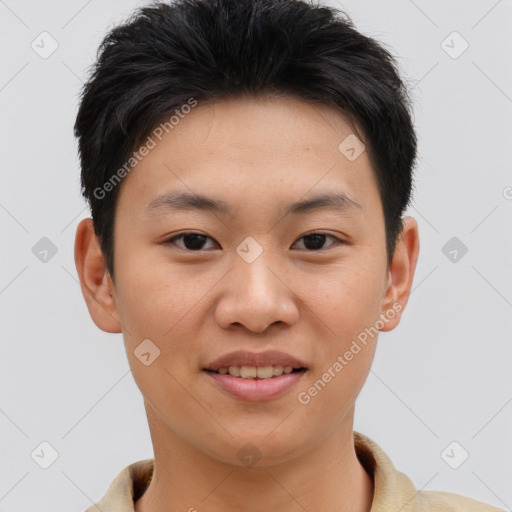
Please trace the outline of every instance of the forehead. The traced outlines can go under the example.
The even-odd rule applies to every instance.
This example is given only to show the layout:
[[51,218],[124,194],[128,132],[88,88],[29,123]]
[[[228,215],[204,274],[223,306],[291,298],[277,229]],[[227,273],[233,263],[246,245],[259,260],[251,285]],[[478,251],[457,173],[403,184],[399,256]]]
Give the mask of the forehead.
[[221,198],[228,202],[249,204],[263,208],[273,201],[291,203],[316,192],[332,190],[343,194],[363,208],[380,201],[375,178],[368,154],[350,122],[339,112],[331,107],[290,97],[268,97],[252,98],[240,97],[213,103],[200,104],[173,117],[173,124],[162,124],[151,132],[152,147],[127,176],[119,201],[129,200],[131,205],[138,205],[145,208],[158,197],[176,191]]

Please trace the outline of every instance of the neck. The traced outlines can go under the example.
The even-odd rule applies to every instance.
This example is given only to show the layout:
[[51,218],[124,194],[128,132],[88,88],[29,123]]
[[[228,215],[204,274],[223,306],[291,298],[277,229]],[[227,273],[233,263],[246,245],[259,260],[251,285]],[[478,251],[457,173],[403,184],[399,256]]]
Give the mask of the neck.
[[172,510],[222,512],[240,511],[255,512],[267,509],[283,512],[315,511],[320,512],[336,510],[340,512],[370,512],[374,489],[372,480],[361,464],[356,455],[353,438],[353,410],[332,434],[313,446],[299,457],[282,463],[263,467],[254,466],[248,468],[232,465],[211,457],[185,442],[181,438],[157,421],[152,421],[147,410],[154,450],[154,467],[152,481],[144,494],[135,504],[135,512],[161,512]]

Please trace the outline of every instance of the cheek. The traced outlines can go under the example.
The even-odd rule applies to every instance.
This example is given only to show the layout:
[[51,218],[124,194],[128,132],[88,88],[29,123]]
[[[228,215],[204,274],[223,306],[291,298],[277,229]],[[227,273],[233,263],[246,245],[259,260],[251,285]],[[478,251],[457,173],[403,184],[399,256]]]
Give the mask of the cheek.
[[163,338],[180,328],[181,319],[186,319],[190,315],[196,314],[196,309],[216,280],[216,276],[212,273],[198,273],[197,269],[190,269],[176,265],[172,265],[167,262],[144,262],[143,258],[126,258],[119,267],[117,272],[119,285],[117,292],[117,301],[118,311],[126,331],[147,337]]
[[[323,284],[310,289],[308,309],[313,312],[313,318],[317,319],[315,333],[318,340],[317,353],[319,362],[313,369],[311,377],[299,391],[298,406],[309,418],[321,418],[319,428],[325,429],[324,435],[331,433],[350,411],[367,377],[374,357],[378,332],[372,329],[379,316],[380,297],[382,293],[378,272],[367,272],[371,266],[366,266],[366,271],[358,272],[348,269],[334,273],[327,282],[320,280]],[[312,278],[309,285],[320,282]]]
[[315,275],[303,282],[303,296],[308,297],[307,312],[316,323],[315,335],[319,338],[317,353],[320,363],[314,370],[314,380],[318,383],[308,396],[313,397],[318,393],[318,399],[311,399],[312,411],[323,404],[327,407],[338,403],[332,414],[343,414],[338,410],[340,404],[349,404],[355,399],[366,379],[374,356],[378,334],[375,325],[380,313],[381,298],[383,293],[382,282],[383,277],[381,265],[375,260],[369,258],[364,261],[359,260],[357,265],[346,264],[320,279]]
[[383,276],[380,266],[369,258],[366,261],[351,265],[348,261],[327,271],[304,276],[296,280],[302,284],[296,290],[298,295],[308,301],[307,305],[310,312],[320,320],[328,337],[341,342],[347,341],[348,337],[356,336],[364,329],[374,324],[379,315],[383,292],[382,282]]
[[[117,275],[119,284],[116,294],[117,307],[123,328],[124,343],[132,372],[143,394],[154,403],[166,402],[168,392],[178,399],[183,390],[178,383],[186,383],[197,372],[200,332],[209,314],[208,292],[222,276],[217,271],[205,272],[199,277],[198,270],[165,263],[145,262],[142,257],[124,259],[117,269]],[[147,366],[143,363],[153,361]]]
[[143,258],[126,258],[118,267],[117,277],[120,284],[116,294],[118,310],[123,327],[123,334],[126,351],[133,377],[145,399],[166,418],[167,424],[178,431],[180,422],[170,411],[170,403],[174,410],[187,410],[191,408],[190,397],[185,390],[190,381],[190,376],[197,372],[197,345],[193,342],[197,338],[195,329],[198,324],[195,320],[198,315],[203,317],[206,313],[202,308],[201,300],[210,287],[207,282],[188,278],[179,267],[167,264],[165,268],[157,265],[144,263]]

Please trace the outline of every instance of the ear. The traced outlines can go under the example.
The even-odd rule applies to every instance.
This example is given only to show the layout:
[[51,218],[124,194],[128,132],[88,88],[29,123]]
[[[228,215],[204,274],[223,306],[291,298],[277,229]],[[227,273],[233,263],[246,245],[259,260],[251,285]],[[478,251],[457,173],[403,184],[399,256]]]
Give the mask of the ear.
[[81,287],[91,318],[98,327],[104,331],[111,333],[118,333],[122,332],[116,305],[114,286],[110,275],[106,267],[106,263],[97,237],[94,230],[92,219],[88,218],[81,221],[77,228],[75,240],[75,263]]
[[[392,261],[388,269],[387,281],[385,294],[381,309],[381,313],[385,315],[388,320],[380,330],[383,331],[389,331],[395,328],[399,324],[402,312],[405,308],[409,298],[419,253],[419,234],[417,221],[411,217],[405,217],[402,219],[403,225],[403,229],[398,239]],[[393,318],[389,319],[391,311],[394,311]]]

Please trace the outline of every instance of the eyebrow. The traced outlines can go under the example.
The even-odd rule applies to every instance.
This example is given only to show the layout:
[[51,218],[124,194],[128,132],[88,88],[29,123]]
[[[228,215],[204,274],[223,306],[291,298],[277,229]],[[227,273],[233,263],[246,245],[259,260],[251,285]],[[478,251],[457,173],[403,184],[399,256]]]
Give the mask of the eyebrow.
[[[230,214],[232,209],[229,203],[222,200],[210,198],[203,195],[184,192],[172,192],[166,194],[160,195],[153,199],[146,208],[146,213],[151,213],[158,210],[171,211],[188,211],[195,210],[214,213],[225,214]],[[284,210],[284,215],[291,215],[303,214],[323,210],[332,210],[345,212],[351,210],[361,210],[361,205],[342,192],[328,192],[315,195],[311,198],[298,201],[287,205]]]

